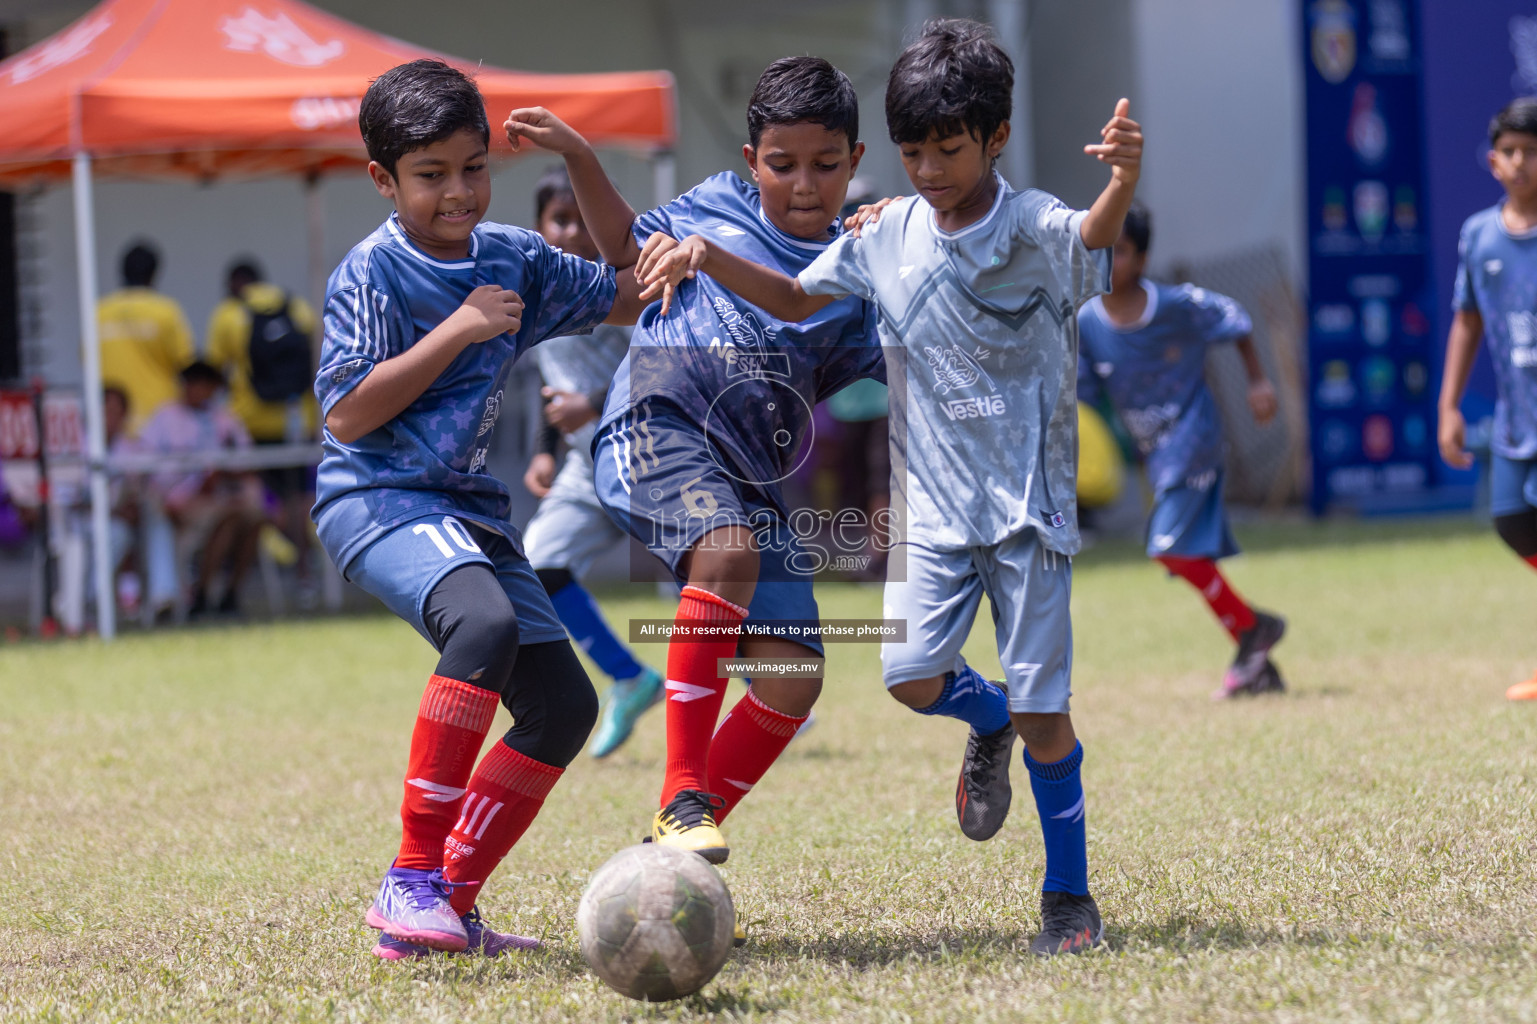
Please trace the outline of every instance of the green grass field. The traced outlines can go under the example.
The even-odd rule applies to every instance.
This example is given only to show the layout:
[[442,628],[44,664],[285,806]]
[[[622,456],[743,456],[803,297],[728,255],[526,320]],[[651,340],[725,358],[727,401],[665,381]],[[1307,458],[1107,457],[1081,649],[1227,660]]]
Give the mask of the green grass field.
[[[578,761],[481,901],[491,924],[544,937],[547,950],[488,962],[461,958],[390,964],[375,960],[361,916],[394,849],[405,744],[433,653],[407,626],[384,616],[0,649],[0,1021],[544,1021],[681,1020],[866,1021],[1537,1020],[1537,707],[1507,704],[1502,690],[1537,669],[1537,581],[1480,525],[1373,524],[1240,530],[1251,549],[1229,572],[1241,592],[1290,616],[1292,631],[1277,656],[1293,687],[1288,697],[1219,705],[1209,701],[1230,647],[1195,596],[1124,547],[1094,550],[1077,563],[1075,720],[1085,741],[1092,885],[1107,920],[1107,948],[1083,958],[1036,962],[1023,951],[1036,928],[1041,846],[1023,767],[1015,763],[1015,814],[994,841],[971,844],[957,830],[951,801],[965,727],[912,715],[882,695],[874,646],[834,645],[817,727],[795,745],[727,825],[734,852],[724,872],[753,938],[698,997],[662,1007],[627,1002],[588,974],[575,945],[574,909],[589,872],[644,831],[661,773],[662,718],[653,712],[630,744],[606,762]],[[833,585],[821,594],[827,617],[878,616],[879,590]],[[605,601],[616,621],[671,612],[639,587]],[[993,672],[990,628],[977,629],[968,656]]]

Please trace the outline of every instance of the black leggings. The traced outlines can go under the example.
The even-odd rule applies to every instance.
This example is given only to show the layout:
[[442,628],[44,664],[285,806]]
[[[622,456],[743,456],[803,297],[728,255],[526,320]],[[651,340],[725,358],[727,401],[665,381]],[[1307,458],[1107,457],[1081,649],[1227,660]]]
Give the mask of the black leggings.
[[1537,509],[1529,508],[1522,512],[1507,516],[1496,517],[1493,521],[1497,533],[1508,546],[1522,559],[1530,559],[1537,554]]
[[425,604],[423,619],[440,657],[436,674],[497,692],[516,723],[502,738],[508,747],[540,763],[564,768],[579,754],[598,716],[598,702],[594,688],[567,640],[520,646],[517,614],[491,569],[476,563],[452,571],[433,588]]

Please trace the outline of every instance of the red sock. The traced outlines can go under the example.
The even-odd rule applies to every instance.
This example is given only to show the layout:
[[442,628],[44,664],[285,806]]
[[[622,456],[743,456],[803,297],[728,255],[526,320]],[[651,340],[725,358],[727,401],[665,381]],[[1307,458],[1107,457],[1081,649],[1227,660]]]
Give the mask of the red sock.
[[1161,556],[1157,560],[1173,574],[1186,580],[1198,589],[1222,625],[1236,641],[1241,633],[1253,627],[1256,621],[1253,611],[1231,587],[1221,573],[1215,562],[1209,559],[1184,558],[1176,556]]
[[451,904],[461,916],[472,908],[487,879],[534,820],[551,788],[563,773],[563,769],[537,762],[497,741],[485,755],[468,784],[468,793],[458,820],[439,853],[450,882],[474,883],[452,890]]
[[1537,569],[1537,554],[1535,554],[1525,559],[1525,560],[1532,568]]
[[710,746],[708,765],[709,773],[709,790],[726,800],[724,808],[714,811],[714,817],[718,824],[761,778],[785,749],[806,717],[788,716],[765,705],[749,690],[722,722]]
[[677,792],[685,789],[706,790],[708,754],[724,695],[727,680],[718,673],[717,660],[735,655],[741,624],[748,611],[696,586],[685,586],[674,622],[684,635],[671,641],[667,656],[666,713],[668,758],[660,804],[664,807]]
[[403,835],[396,866],[430,871],[441,866],[444,841],[459,815],[464,789],[496,711],[498,694],[464,682],[433,675],[424,691],[413,733],[401,812]]

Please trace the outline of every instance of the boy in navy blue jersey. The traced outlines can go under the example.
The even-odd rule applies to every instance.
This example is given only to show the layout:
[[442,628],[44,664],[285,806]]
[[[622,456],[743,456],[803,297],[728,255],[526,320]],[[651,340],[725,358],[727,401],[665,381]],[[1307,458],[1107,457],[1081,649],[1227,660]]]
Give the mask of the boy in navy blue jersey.
[[[784,324],[708,280],[681,287],[679,315],[665,316],[655,304],[644,313],[608,398],[594,448],[597,492],[611,515],[667,563],[684,586],[666,661],[668,763],[651,837],[722,863],[730,850],[717,824],[765,773],[806,719],[821,688],[821,679],[802,670],[781,679],[755,672],[751,689],[715,729],[727,685],[718,661],[737,656],[815,665],[822,651],[820,639],[788,631],[819,621],[811,584],[816,562],[787,526],[789,512],[780,484],[803,461],[813,405],[857,378],[884,375],[868,304],[849,297],[802,324]],[[604,257],[619,266],[633,263],[652,233],[706,232],[732,250],[795,273],[824,251],[841,230],[837,218],[859,158],[857,97],[847,77],[820,57],[776,60],[760,77],[748,107],[748,141],[743,150],[754,184],[728,172],[716,175],[672,202],[638,217],[613,188],[585,140],[543,110],[514,110],[505,126],[512,140],[526,139],[563,155],[586,223]]]
[[1234,343],[1243,359],[1249,381],[1248,402],[1257,423],[1264,425],[1274,417],[1278,402],[1252,342],[1250,316],[1231,299],[1193,286],[1166,287],[1147,281],[1143,276],[1151,234],[1150,218],[1145,209],[1134,205],[1115,248],[1111,291],[1088,302],[1078,313],[1080,342],[1078,397],[1091,404],[1106,394],[1143,456],[1155,497],[1146,532],[1146,554],[1197,589],[1238,647],[1215,698],[1282,690],[1285,684],[1267,656],[1286,630],[1283,618],[1250,607],[1229,585],[1215,561],[1239,553],[1223,505],[1223,436],[1216,403],[1205,381],[1205,355],[1211,344]]
[[[442,62],[422,59],[390,70],[369,86],[358,118],[374,187],[396,207],[384,224],[350,251],[329,279],[324,314],[324,342],[315,386],[325,424],[314,517],[321,542],[343,574],[416,628],[441,654],[418,709],[405,779],[400,850],[366,916],[383,934],[373,952],[388,959],[425,955],[433,949],[493,954],[538,943],[483,927],[474,906],[482,884],[530,824],[556,780],[582,747],[598,711],[595,694],[508,520],[509,492],[483,471],[509,365],[524,349],[548,337],[584,332],[607,318],[628,323],[639,310],[632,276],[559,252],[531,231],[481,222],[489,204],[488,125],[481,97],[471,80]],[[516,723],[475,765],[500,697]]]
[[[878,306],[880,339],[893,356],[889,374],[906,399],[892,401],[893,507],[905,508],[906,581],[887,578],[884,616],[906,621],[907,639],[882,645],[883,677],[891,696],[918,712],[965,720],[972,730],[957,792],[957,812],[966,835],[983,840],[998,830],[1010,806],[1009,755],[1018,730],[1047,851],[1040,932],[1030,945],[1038,956],[1082,952],[1099,942],[1104,927],[1089,888],[1081,748],[1069,716],[1071,556],[1079,549],[1075,506],[1077,306],[1108,285],[1108,250],[1118,235],[1140,171],[1142,136],[1123,99],[1089,153],[1112,167],[1111,180],[1089,211],[1073,211],[1042,191],[1013,191],[993,166],[1009,138],[1013,65],[986,27],[966,20],[931,21],[891,70],[886,97],[887,127],[918,197],[894,201],[858,235],[839,238],[795,278],[735,256],[706,231],[665,252],[647,251],[636,267],[649,289],[709,277],[775,315],[793,322],[856,296]],[[981,678],[960,654],[984,594],[989,598],[1008,692]]]
[[[1497,534],[1526,563],[1537,569],[1537,97],[1514,99],[1490,121],[1488,162],[1492,173],[1506,191],[1504,202],[1470,216],[1462,227],[1454,295],[1454,319],[1449,335],[1439,407],[1438,442],[1443,459],[1456,468],[1470,468],[1474,458],[1465,449],[1465,422],[1459,407],[1482,339],[1487,337],[1498,389],[1490,444],[1491,513]],[[1513,700],[1537,700],[1537,676],[1509,687],[1506,696]]]

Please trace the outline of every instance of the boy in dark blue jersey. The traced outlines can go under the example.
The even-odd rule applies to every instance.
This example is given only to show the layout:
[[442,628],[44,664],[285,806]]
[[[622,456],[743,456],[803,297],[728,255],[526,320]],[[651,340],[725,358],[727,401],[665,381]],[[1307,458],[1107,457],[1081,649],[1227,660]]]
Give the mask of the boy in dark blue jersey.
[[1215,400],[1205,381],[1205,356],[1210,345],[1233,343],[1242,357],[1249,381],[1248,402],[1257,423],[1267,424],[1277,412],[1277,399],[1253,345],[1249,315],[1230,298],[1189,285],[1168,288],[1143,278],[1151,235],[1151,221],[1146,209],[1133,205],[1113,252],[1112,291],[1087,302],[1078,312],[1080,343],[1078,389],[1080,399],[1093,404],[1102,394],[1107,396],[1141,451],[1156,498],[1146,531],[1148,556],[1197,589],[1236,644],[1236,654],[1215,697],[1224,698],[1284,689],[1284,683],[1267,655],[1286,631],[1283,618],[1252,607],[1231,587],[1216,562],[1239,552],[1223,504],[1223,435]]
[[[404,787],[402,844],[366,918],[383,933],[374,953],[388,959],[464,950],[491,956],[538,942],[485,929],[474,906],[482,884],[530,824],[552,786],[583,745],[596,717],[596,695],[508,521],[508,489],[483,470],[508,368],[517,355],[544,338],[585,332],[606,319],[630,323],[639,309],[633,277],[556,250],[532,231],[481,222],[489,204],[488,121],[474,82],[442,62],[422,59],[385,72],[367,91],[358,116],[374,185],[396,211],[346,256],[328,281],[322,354],[315,386],[325,424],[314,515],[320,540],[342,573],[415,627],[441,654],[416,718]],[[475,765],[500,697],[516,723]]]
[[[1497,386],[1493,428],[1490,438],[1490,510],[1497,534],[1524,562],[1537,569],[1537,96],[1513,100],[1490,121],[1488,162],[1492,173],[1507,193],[1502,203],[1474,214],[1462,226],[1454,294],[1455,317],[1449,334],[1439,406],[1438,441],[1443,459],[1456,468],[1471,468],[1474,458],[1465,449],[1465,424],[1460,407],[1481,341],[1487,338]],[[1537,700],[1537,676],[1512,685],[1505,692],[1510,700]]]
[[[856,298],[836,302],[801,324],[785,324],[703,277],[679,286],[672,316],[653,304],[644,314],[609,395],[594,447],[597,490],[608,512],[668,564],[684,587],[666,662],[668,765],[651,837],[722,863],[730,852],[717,824],[772,765],[808,714],[820,691],[820,639],[789,631],[819,621],[811,583],[818,559],[792,533],[780,483],[805,459],[813,405],[859,377],[885,375],[870,307]],[[745,156],[754,184],[728,172],[717,175],[667,205],[638,217],[612,186],[586,141],[543,109],[514,110],[505,126],[514,145],[525,139],[563,155],[586,223],[605,260],[629,267],[651,235],[707,233],[746,258],[797,274],[839,234],[838,215],[864,147],[858,140],[857,98],[847,77],[819,57],[776,60],[760,77],[749,105]],[[739,655],[753,659],[780,658],[812,667],[781,678],[755,673],[751,690],[715,729],[727,684],[717,662]]]

